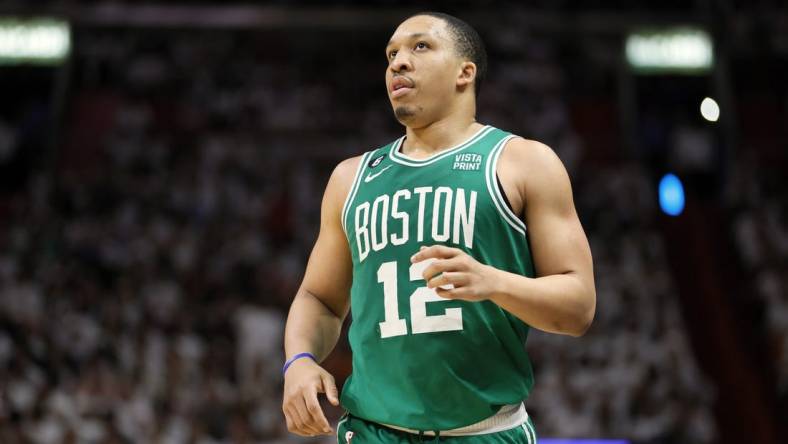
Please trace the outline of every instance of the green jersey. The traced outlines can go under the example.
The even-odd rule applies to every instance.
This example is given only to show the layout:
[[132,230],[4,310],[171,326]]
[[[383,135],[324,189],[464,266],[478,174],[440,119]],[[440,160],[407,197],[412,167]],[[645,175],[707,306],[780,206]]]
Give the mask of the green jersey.
[[349,332],[353,369],[341,392],[341,405],[351,413],[367,420],[421,430],[447,430],[473,424],[497,413],[502,405],[519,403],[529,395],[533,382],[532,370],[525,346],[529,326],[491,301],[474,302],[445,299],[427,287],[421,276],[427,261],[411,264],[410,258],[422,246],[440,244],[460,249],[480,262],[503,270],[531,277],[535,276],[525,225],[510,209],[497,181],[496,164],[506,142],[515,136],[487,125],[465,142],[424,159],[414,159],[401,153],[404,137],[363,155],[342,212],[342,222],[352,255],[351,322]]

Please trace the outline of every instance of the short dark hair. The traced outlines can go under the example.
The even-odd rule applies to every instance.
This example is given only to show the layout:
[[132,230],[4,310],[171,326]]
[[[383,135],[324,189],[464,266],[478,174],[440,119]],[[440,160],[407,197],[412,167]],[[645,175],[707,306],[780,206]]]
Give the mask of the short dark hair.
[[426,11],[411,15],[409,18],[419,16],[430,16],[443,20],[446,24],[448,29],[454,40],[457,53],[462,57],[467,58],[475,64],[477,69],[474,85],[475,96],[478,98],[482,83],[486,76],[488,63],[486,50],[483,42],[480,36],[476,30],[466,22],[454,16],[444,13],[438,12]]

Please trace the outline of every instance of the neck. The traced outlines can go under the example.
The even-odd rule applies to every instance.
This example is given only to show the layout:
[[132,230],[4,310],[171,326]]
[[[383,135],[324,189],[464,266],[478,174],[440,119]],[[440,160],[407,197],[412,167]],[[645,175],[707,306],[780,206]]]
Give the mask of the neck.
[[433,122],[423,127],[418,128],[406,127],[406,134],[407,137],[401,149],[404,154],[414,157],[429,156],[444,149],[455,145],[465,140],[480,129],[483,125],[479,123],[471,116],[460,118],[447,118]]

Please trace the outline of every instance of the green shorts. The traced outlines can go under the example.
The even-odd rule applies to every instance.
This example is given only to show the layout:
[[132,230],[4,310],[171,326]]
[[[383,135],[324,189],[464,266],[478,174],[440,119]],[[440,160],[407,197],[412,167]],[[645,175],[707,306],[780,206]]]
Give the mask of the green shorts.
[[529,416],[526,423],[508,430],[480,435],[458,436],[445,436],[416,434],[389,428],[374,422],[368,421],[353,415],[346,411],[337,423],[337,444],[404,444],[428,442],[441,442],[459,444],[537,444],[537,438],[533,424]]

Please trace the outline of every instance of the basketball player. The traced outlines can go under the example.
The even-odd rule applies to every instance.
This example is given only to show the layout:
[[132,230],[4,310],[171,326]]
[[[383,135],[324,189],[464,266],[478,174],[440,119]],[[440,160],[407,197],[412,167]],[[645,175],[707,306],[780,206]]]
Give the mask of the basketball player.
[[[476,98],[487,67],[485,50],[477,33],[463,21],[441,13],[422,13],[404,20],[387,43],[385,83],[395,116],[405,128],[405,135],[389,144],[340,163],[330,177],[323,199],[320,231],[300,287],[291,306],[285,332],[286,365],[283,410],[289,432],[309,436],[334,433],[318,402],[318,393],[325,393],[330,403],[345,410],[336,430],[338,443],[401,443],[435,440],[469,443],[536,443],[536,434],[524,405],[533,385],[532,368],[524,346],[530,328],[578,337],[588,329],[596,309],[591,252],[575,210],[569,178],[561,162],[549,147],[476,122]],[[349,332],[353,369],[339,398],[333,377],[318,364],[333,350],[349,309],[353,315]]]

